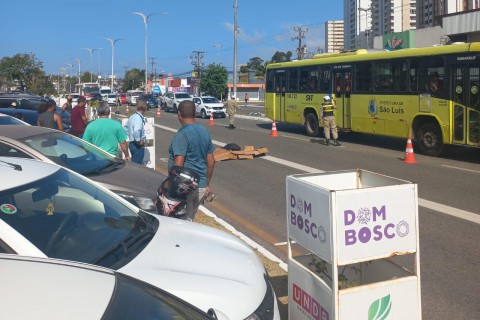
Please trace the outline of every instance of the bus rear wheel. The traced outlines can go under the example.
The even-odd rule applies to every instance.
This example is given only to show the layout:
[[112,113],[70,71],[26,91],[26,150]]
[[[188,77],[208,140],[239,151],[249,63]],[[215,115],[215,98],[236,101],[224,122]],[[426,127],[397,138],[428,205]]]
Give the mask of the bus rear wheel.
[[306,132],[308,136],[314,137],[318,136],[319,132],[319,123],[317,118],[315,114],[311,113],[308,113],[305,117],[305,126]]
[[421,154],[425,154],[431,156],[439,156],[444,148],[443,142],[442,135],[440,128],[436,125],[432,123],[425,123],[417,130],[416,135],[416,144]]

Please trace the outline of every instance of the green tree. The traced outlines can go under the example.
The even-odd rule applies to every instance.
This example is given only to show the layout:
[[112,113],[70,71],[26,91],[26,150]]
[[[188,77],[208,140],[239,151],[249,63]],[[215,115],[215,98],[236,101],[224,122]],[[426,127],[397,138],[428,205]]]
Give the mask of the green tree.
[[286,53],[277,51],[272,57],[272,60],[269,62],[272,63],[286,62],[291,61],[292,54],[293,55],[291,51],[289,51]]
[[222,65],[213,63],[207,66],[205,70],[201,73],[200,84],[200,92],[216,97],[220,99],[225,93],[227,86],[228,75],[226,67]]
[[145,71],[135,68],[134,69],[127,71],[124,78],[124,82],[122,88],[123,91],[126,91],[135,89],[140,88],[144,86],[145,75]]
[[43,70],[43,62],[39,61],[33,53],[31,54],[17,54],[12,57],[3,57],[0,61],[0,74],[5,84],[10,85],[18,84],[24,92],[26,90],[32,91],[32,84],[39,81],[45,76],[45,72]]
[[256,71],[263,67],[264,63],[264,60],[258,57],[253,57],[255,58],[250,58],[248,62],[247,61],[247,66],[248,70],[255,71]]
[[91,72],[87,71],[82,73],[80,79],[81,77],[81,83],[85,83],[96,82],[97,78],[98,77],[94,76]]
[[28,90],[30,92],[38,94],[44,94],[53,95],[57,93],[56,89],[51,81],[50,77],[46,76],[48,75],[44,75],[36,78],[30,86]]

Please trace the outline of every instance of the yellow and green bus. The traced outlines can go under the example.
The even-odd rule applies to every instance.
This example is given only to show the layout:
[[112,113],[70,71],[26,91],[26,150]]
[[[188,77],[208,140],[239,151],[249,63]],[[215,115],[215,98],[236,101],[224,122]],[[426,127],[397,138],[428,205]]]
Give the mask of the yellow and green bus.
[[336,116],[336,125],[344,131],[348,131],[405,138],[413,137],[417,150],[425,154],[436,156],[440,155],[445,145],[451,144],[476,147],[480,147],[480,42],[418,48],[405,49],[394,51],[369,51],[362,49],[356,51],[316,55],[311,59],[269,64],[266,71],[265,96],[265,115],[274,121],[304,125],[308,136],[317,136],[319,132],[320,106],[324,95],[330,95],[337,105]]

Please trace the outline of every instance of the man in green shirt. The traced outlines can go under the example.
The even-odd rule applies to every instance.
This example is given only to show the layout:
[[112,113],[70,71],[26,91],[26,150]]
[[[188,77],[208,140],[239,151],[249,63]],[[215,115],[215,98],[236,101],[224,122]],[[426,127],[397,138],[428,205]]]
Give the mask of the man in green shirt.
[[97,107],[97,113],[99,118],[89,123],[83,136],[84,140],[93,144],[116,157],[118,156],[117,149],[119,144],[124,154],[125,160],[130,160],[128,145],[126,141],[127,137],[125,132],[120,122],[109,118],[110,112],[109,105],[103,104]]

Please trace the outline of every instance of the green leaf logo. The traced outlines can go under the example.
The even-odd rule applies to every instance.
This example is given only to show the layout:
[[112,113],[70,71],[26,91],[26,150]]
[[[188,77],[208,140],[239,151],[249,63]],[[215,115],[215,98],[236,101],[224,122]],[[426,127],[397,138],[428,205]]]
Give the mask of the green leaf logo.
[[368,320],[383,320],[387,318],[390,312],[392,303],[391,304],[390,295],[389,293],[388,295],[384,297],[373,302],[369,308],[368,315]]

